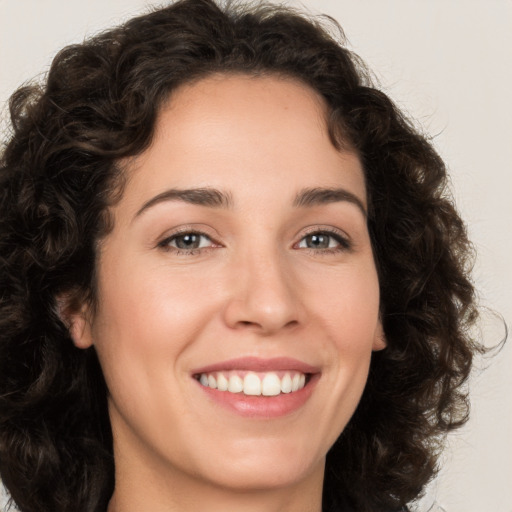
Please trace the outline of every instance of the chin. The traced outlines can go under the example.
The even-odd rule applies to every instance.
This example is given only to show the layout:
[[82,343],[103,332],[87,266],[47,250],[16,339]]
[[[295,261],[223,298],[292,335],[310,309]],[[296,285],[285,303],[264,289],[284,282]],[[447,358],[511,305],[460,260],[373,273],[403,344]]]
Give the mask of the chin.
[[[247,491],[268,490],[279,489],[293,487],[300,484],[316,471],[308,467],[309,471],[304,468],[291,467],[287,464],[280,466],[276,464],[275,466],[245,468],[241,469],[239,466],[233,465],[231,470],[225,472],[221,475],[216,476],[214,483],[223,488],[229,488],[241,492]],[[323,474],[324,463],[322,463],[321,468]]]
[[267,489],[267,490],[291,487],[300,483],[316,474],[323,478],[325,458],[315,459],[306,455],[295,447],[291,446],[291,450],[283,450],[282,441],[276,450],[274,442],[263,448],[260,443],[254,440],[254,449],[250,451],[246,450],[241,451],[235,456],[226,456],[222,458],[222,462],[218,460],[214,467],[204,468],[206,473],[210,475],[209,480],[220,487],[236,489],[242,491]]

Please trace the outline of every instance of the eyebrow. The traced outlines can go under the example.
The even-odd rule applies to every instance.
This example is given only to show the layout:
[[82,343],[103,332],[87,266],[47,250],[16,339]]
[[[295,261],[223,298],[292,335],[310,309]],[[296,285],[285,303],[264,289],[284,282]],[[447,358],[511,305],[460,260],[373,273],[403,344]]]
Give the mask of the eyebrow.
[[[134,219],[139,216],[145,211],[154,206],[163,202],[172,201],[182,201],[191,204],[215,208],[232,208],[233,202],[230,194],[217,189],[209,188],[175,189],[170,189],[163,192],[145,202],[135,215]],[[310,207],[337,202],[345,201],[356,205],[361,211],[366,219],[367,214],[366,209],[362,201],[354,194],[342,188],[320,188],[306,188],[301,190],[295,197],[292,205],[297,208]]]
[[161,193],[149,200],[139,209],[135,215],[137,217],[150,208],[160,203],[168,201],[181,201],[192,204],[215,208],[228,208],[232,206],[232,200],[229,194],[213,188],[195,188],[191,189],[170,189]]
[[345,201],[356,205],[362,212],[365,218],[367,217],[367,213],[366,208],[361,199],[351,192],[342,188],[307,188],[300,191],[296,196],[293,203],[293,207],[310,207],[337,202]]

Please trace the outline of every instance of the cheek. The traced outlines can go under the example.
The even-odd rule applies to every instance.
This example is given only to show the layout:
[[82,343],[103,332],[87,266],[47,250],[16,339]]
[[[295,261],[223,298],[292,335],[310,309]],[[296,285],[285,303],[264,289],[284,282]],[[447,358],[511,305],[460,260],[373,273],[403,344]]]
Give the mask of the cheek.
[[326,277],[318,276],[318,281],[323,286],[311,287],[308,295],[311,295],[310,307],[320,319],[340,347],[358,351],[366,351],[373,340],[378,325],[379,315],[379,287],[378,278],[373,264],[369,264],[362,267],[350,266],[340,268],[338,272],[333,272]]
[[194,322],[195,317],[203,315],[202,310],[208,307],[214,294],[204,288],[207,281],[195,278],[191,279],[189,274],[171,271],[162,265],[134,264],[114,265],[105,266],[103,285],[100,291],[100,306],[101,316],[96,323],[105,331],[118,332],[123,340],[132,338],[139,339],[142,345],[146,342],[156,343],[160,337],[156,338],[149,333],[163,332],[168,343],[170,334],[180,335],[189,322]]
[[329,280],[324,280],[325,284],[320,293],[312,294],[311,307],[315,315],[314,324],[323,326],[324,336],[320,338],[320,347],[330,364],[329,381],[333,394],[333,400],[345,400],[355,408],[366,382],[370,361],[376,338],[379,334],[379,285],[377,275],[373,264],[360,268],[351,267],[343,269],[335,275],[331,275]]
[[211,275],[194,275],[193,279],[189,270],[171,270],[163,264],[138,264],[133,260],[119,258],[115,261],[104,260],[102,285],[99,291],[99,314],[94,323],[93,333],[94,341],[110,392],[115,387],[118,393],[125,394],[125,389],[140,396],[151,396],[151,381],[160,378],[160,386],[168,386],[169,375],[177,375],[182,369],[179,365],[183,360],[182,355],[194,347],[216,317],[215,312],[219,310],[218,286]]
[[[167,278],[165,272],[145,266],[143,272],[135,272],[136,266],[129,273],[120,264],[115,268],[104,267],[105,276],[111,270],[108,278],[103,280],[99,296],[99,314],[94,321],[93,332],[94,343],[110,394],[111,416],[122,417],[127,424],[138,424],[137,430],[152,432],[158,439],[161,435],[156,425],[168,425],[173,422],[173,418],[162,417],[161,405],[172,401],[176,388],[175,376],[181,353],[185,351],[197,337],[202,325],[200,319],[205,317],[195,287],[186,284],[183,280]],[[124,423],[117,420],[113,422],[118,426]]]

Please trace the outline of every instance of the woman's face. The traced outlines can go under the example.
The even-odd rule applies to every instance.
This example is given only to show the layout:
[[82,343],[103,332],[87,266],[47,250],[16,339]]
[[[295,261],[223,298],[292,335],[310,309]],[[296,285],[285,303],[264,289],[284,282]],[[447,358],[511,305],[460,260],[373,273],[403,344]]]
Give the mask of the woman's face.
[[372,350],[383,348],[379,318],[379,285],[365,218],[366,194],[361,162],[354,153],[337,151],[328,138],[325,107],[319,96],[304,84],[275,77],[213,76],[176,90],[160,113],[152,146],[127,164],[129,178],[122,199],[113,209],[114,229],[103,241],[98,259],[98,309],[93,318],[75,317],[72,330],[76,345],[84,348],[94,343],[109,390],[109,409],[115,442],[116,468],[179,481],[199,481],[230,488],[282,487],[322,476],[326,454],[354,412],[365,385]]

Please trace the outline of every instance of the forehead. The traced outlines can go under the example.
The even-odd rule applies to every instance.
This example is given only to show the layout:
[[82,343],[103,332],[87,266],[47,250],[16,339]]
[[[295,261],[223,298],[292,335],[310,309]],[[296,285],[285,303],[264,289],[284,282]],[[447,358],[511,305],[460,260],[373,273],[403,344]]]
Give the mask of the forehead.
[[[297,79],[282,75],[247,75],[239,73],[228,74],[216,73],[180,86],[172,93],[161,112],[170,114],[174,116],[184,116],[193,120],[204,117],[205,112],[214,117],[221,117],[228,111],[232,116],[236,113],[241,114],[238,120],[249,119],[255,122],[263,120],[279,120],[285,112],[289,116],[300,118],[308,117],[313,115],[319,126],[324,126],[327,112],[327,106],[323,97],[308,85]],[[272,105],[273,109],[261,109],[262,103]]]
[[308,86],[296,80],[274,76],[214,75],[177,88],[159,112],[152,145],[132,161],[130,179],[138,195],[146,197],[160,193],[165,188],[213,187],[233,191],[250,188],[270,199],[277,187],[283,199],[289,190],[290,197],[303,187],[347,187],[365,202],[364,176],[358,157],[354,152],[340,151],[332,145],[327,128],[327,107],[322,97]]

